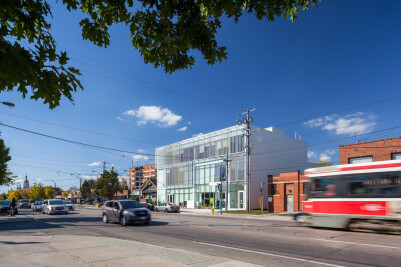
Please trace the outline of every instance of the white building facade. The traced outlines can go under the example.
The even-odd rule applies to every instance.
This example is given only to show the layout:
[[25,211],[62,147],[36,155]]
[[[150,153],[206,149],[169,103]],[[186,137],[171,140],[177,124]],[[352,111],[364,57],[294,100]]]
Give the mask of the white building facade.
[[[231,127],[221,130],[184,140],[180,142],[165,146],[156,148],[156,158],[158,198],[158,202],[172,202],[192,208],[211,207],[219,208],[220,203],[229,210],[247,210],[247,196],[246,169],[247,165],[245,125]],[[252,126],[250,139],[251,153],[250,164],[251,168],[250,191],[250,204],[252,209],[259,208],[259,198],[262,194],[267,202],[267,176],[286,171],[293,171],[296,166],[302,166],[302,170],[312,166],[307,161],[307,143],[284,135],[283,131],[275,128],[261,128]]]

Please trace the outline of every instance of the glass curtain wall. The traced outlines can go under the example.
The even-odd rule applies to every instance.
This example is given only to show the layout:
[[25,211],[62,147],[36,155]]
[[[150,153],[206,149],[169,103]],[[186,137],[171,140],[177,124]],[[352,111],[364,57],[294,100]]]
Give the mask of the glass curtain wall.
[[[220,201],[225,208],[225,196],[228,191],[228,201],[230,209],[239,209],[238,190],[244,190],[245,170],[245,153],[244,148],[245,144],[243,127],[239,126],[235,126],[224,130],[208,134],[156,149],[156,164],[158,171],[158,193],[160,191],[158,202],[163,202],[172,201],[177,204],[185,205],[188,200],[194,201],[196,207],[212,207],[219,208]],[[229,186],[227,190],[225,181],[227,164],[222,160],[226,158],[227,154],[232,161],[229,166]],[[223,198],[218,189],[218,185],[222,179],[223,183],[222,188]]]

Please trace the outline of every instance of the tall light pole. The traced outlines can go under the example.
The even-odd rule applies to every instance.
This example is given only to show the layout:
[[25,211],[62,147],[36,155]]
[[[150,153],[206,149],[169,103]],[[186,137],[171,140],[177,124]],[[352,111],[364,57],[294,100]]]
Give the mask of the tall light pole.
[[250,124],[253,120],[254,119],[250,116],[250,112],[252,112],[256,110],[255,108],[251,109],[246,108],[243,113],[239,114],[243,116],[246,115],[246,117],[239,120],[237,120],[239,126],[245,124],[246,126],[246,132],[245,136],[247,137],[246,141],[246,145],[247,165],[247,177],[246,181],[247,195],[247,211],[250,212],[251,210],[250,203],[251,205],[250,196],[250,152],[251,154],[250,147],[250,137],[251,133]]

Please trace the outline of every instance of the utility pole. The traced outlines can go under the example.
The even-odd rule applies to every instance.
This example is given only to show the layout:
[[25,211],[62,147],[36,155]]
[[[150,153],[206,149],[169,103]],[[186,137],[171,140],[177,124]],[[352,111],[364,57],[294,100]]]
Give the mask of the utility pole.
[[[229,163],[233,160],[229,159],[228,151],[227,150],[227,155],[225,159],[222,160],[226,163],[226,184],[225,201],[225,210],[228,211],[228,179]],[[221,193],[222,191],[222,182],[221,180]],[[222,200],[221,198],[220,205],[220,206],[223,205],[221,204]],[[222,192],[221,195],[222,197]]]
[[106,164],[105,160],[103,163],[103,174],[105,172]]
[[255,107],[251,109],[247,108],[240,115],[246,115],[246,118],[243,118],[239,120],[237,120],[239,126],[240,125],[245,124],[246,126],[246,131],[245,136],[247,137],[246,140],[246,146],[247,170],[246,189],[247,187],[247,211],[250,212],[251,210],[250,203],[251,205],[250,196],[250,153],[251,155],[250,146],[250,137],[251,133],[250,124],[253,120],[254,119],[250,116],[250,112],[256,111]]

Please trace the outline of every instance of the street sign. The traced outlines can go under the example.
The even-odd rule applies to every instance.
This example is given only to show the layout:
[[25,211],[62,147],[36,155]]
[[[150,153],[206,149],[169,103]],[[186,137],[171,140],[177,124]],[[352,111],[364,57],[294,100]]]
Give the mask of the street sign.
[[222,192],[222,188],[221,184],[216,185],[218,186],[218,191],[221,192]]

